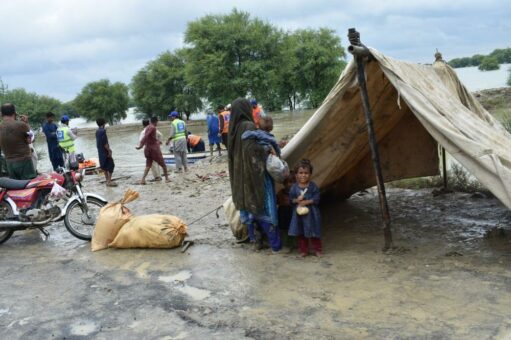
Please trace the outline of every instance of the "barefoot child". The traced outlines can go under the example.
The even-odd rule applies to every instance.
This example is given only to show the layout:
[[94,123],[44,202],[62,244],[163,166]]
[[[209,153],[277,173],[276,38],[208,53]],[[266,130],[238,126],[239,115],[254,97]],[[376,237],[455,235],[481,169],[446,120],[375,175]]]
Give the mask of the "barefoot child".
[[296,183],[290,188],[290,199],[293,206],[293,213],[289,230],[289,235],[298,237],[298,245],[302,257],[307,256],[309,251],[309,239],[316,256],[322,257],[321,228],[321,218],[318,206],[320,199],[320,194],[319,189],[315,183],[310,180],[313,168],[310,160],[302,159],[295,168]]

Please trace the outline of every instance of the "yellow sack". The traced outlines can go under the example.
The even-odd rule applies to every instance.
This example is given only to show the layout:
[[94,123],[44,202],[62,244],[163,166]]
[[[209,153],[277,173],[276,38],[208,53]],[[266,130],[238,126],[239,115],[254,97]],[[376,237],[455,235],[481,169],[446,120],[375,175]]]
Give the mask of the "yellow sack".
[[107,246],[115,248],[172,248],[181,246],[184,239],[187,234],[187,226],[180,218],[170,215],[147,215],[134,217],[127,223],[123,226],[113,241]]
[[123,199],[117,202],[108,204],[102,208],[101,207],[100,213],[96,221],[95,229],[92,237],[91,246],[92,251],[96,251],[106,249],[111,241],[112,242],[117,235],[122,226],[129,221],[132,215],[130,211],[124,204],[128,203],[138,198],[139,197],[139,193],[129,188],[125,193]]
[[248,239],[248,231],[247,227],[241,223],[240,216],[240,212],[236,208],[232,200],[232,197],[229,197],[223,204],[225,215],[228,223],[234,236],[238,240],[236,241],[242,242]]

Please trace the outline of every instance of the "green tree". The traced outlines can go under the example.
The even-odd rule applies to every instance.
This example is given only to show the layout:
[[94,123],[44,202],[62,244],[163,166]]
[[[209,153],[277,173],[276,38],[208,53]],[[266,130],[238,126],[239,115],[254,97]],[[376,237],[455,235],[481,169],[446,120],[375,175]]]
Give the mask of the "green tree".
[[14,104],[18,113],[28,115],[29,119],[33,125],[41,124],[45,119],[47,111],[52,111],[59,115],[62,104],[58,99],[43,95],[39,95],[33,92],[28,92],[22,88],[18,88],[11,90],[9,90],[7,85],[0,81],[0,102],[10,102]]
[[511,68],[508,69],[509,75],[507,82],[507,85],[510,86],[511,86]]
[[76,110],[76,112],[88,120],[93,120],[99,117],[104,117],[109,124],[112,125],[125,118],[129,100],[128,92],[128,88],[125,84],[118,82],[112,84],[106,78],[98,81],[88,83],[81,91],[73,101],[73,105]]
[[498,70],[500,67],[499,63],[497,58],[492,56],[493,57],[488,56],[486,57],[484,57],[481,63],[478,68],[480,70],[485,71],[494,70]]
[[297,77],[298,90],[303,97],[307,99],[312,107],[318,107],[322,102],[337,80],[342,70],[347,65],[344,60],[345,52],[341,45],[340,38],[334,34],[334,31],[326,28],[321,28],[318,30],[309,29],[299,30],[294,33],[296,41],[295,47],[295,52],[297,60],[297,67],[296,71]]
[[511,48],[506,48],[504,49],[496,49],[488,56],[494,57],[497,59],[500,64],[507,63],[511,63]]
[[133,77],[130,85],[134,101],[139,111],[145,112],[149,116],[156,115],[162,118],[166,118],[166,114],[171,110],[176,109],[185,113],[188,119],[190,114],[202,108],[202,101],[196,90],[186,82],[184,69],[186,53],[184,50],[177,50],[175,53],[165,52],[158,56],[155,60],[151,61]]
[[215,105],[228,103],[237,97],[244,97],[248,95],[259,97],[261,102],[266,103],[261,98],[274,89],[277,66],[275,56],[279,54],[281,33],[271,25],[256,18],[252,19],[248,13],[234,9],[229,15],[208,15],[197,20],[189,23],[185,33],[185,41],[188,45],[187,52],[186,75],[189,85],[195,88],[201,96],[207,98]]

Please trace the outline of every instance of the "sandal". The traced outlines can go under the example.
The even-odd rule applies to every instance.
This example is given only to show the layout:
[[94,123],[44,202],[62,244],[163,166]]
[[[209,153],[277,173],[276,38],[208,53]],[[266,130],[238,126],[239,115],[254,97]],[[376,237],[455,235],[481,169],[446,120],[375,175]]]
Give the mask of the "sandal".
[[106,186],[109,187],[117,187],[118,185],[118,184],[114,182],[113,182],[106,183]]
[[146,181],[145,180],[141,180],[135,183],[141,185],[146,185]]

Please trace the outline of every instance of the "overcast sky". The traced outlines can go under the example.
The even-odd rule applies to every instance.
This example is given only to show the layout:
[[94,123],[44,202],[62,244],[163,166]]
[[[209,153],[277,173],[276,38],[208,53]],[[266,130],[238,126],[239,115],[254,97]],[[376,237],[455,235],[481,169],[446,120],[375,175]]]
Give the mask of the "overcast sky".
[[0,57],[0,77],[11,89],[21,87],[31,91],[52,96],[64,101],[73,99],[86,83],[104,78],[129,83],[133,75],[149,61],[165,50],[172,50],[183,46],[183,34],[187,23],[207,14],[226,14],[235,7],[284,29],[328,27],[334,29],[341,37],[343,47],[347,46],[347,28],[356,27],[366,45],[373,47],[393,58],[417,62],[432,62],[435,48],[439,49],[447,60],[457,57],[486,54],[497,48],[511,47],[511,4],[509,0],[462,1],[454,0],[397,0],[393,1],[371,0],[326,1],[320,0],[288,0],[216,1],[194,0],[183,1],[145,0],[0,0],[2,27]]

